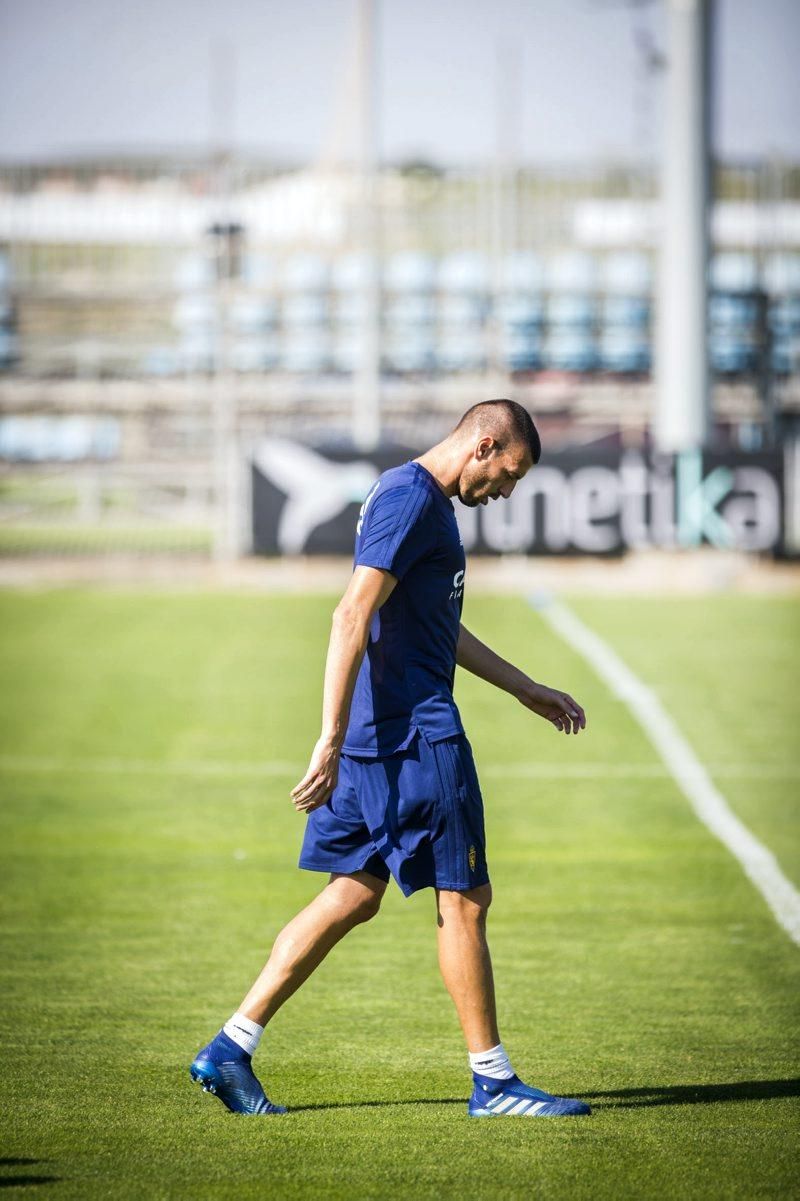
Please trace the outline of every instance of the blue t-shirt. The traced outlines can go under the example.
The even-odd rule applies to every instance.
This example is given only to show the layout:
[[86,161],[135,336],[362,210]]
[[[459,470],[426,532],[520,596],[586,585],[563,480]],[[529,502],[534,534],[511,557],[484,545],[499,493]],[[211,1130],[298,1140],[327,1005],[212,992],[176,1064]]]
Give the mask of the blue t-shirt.
[[399,583],[372,620],[367,650],[357,678],[343,751],[348,754],[375,758],[389,755],[406,747],[419,730],[430,743],[464,732],[452,692],[464,586],[465,557],[452,504],[429,472],[417,463],[410,462],[383,473],[365,500],[357,526],[354,564],[383,569],[395,576]]

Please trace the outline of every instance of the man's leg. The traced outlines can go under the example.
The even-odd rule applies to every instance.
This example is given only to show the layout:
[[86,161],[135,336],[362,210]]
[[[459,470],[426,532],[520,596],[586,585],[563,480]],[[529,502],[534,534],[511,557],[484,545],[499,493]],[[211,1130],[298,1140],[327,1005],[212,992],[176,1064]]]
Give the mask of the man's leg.
[[363,871],[349,875],[333,874],[326,888],[280,932],[274,944],[270,958],[236,1013],[211,1042],[195,1057],[190,1070],[193,1079],[235,1112],[254,1114],[284,1113],[283,1108],[271,1104],[252,1070],[251,1060],[266,1023],[309,976],[332,948],[348,931],[378,913],[386,883]]
[[365,872],[357,872],[350,875],[332,874],[329,883],[313,901],[284,927],[275,940],[268,962],[240,1005],[239,1013],[264,1027],[281,1006],[312,973],[341,938],[357,925],[377,915],[386,886],[383,881]]
[[438,941],[439,963],[445,984],[455,1004],[466,1042],[473,1074],[474,1090],[469,1103],[469,1116],[568,1116],[590,1113],[589,1107],[584,1102],[557,1097],[524,1084],[514,1072],[499,1037],[491,960],[486,935],[486,920],[491,898],[491,886],[487,884],[464,892],[437,890]]
[[440,970],[449,993],[455,1004],[469,1052],[476,1053],[495,1047],[500,1041],[497,1023],[495,995],[491,960],[486,934],[486,919],[492,895],[491,885],[487,884],[471,890],[460,892],[437,890],[438,949]]

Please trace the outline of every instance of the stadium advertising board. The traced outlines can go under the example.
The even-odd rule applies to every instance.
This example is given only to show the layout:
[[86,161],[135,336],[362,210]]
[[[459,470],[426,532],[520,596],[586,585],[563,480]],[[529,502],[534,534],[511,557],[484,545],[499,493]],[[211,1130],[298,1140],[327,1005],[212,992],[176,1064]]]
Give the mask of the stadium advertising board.
[[[471,509],[456,503],[455,509],[466,551],[473,553],[504,553],[617,555],[634,549],[714,546],[718,548],[785,555],[796,553],[796,546],[787,544],[782,454],[731,452],[717,454],[689,452],[676,456],[645,455],[638,451],[582,449],[549,454],[519,483],[508,501]],[[351,554],[360,504],[382,471],[419,453],[407,448],[385,449],[366,456],[336,448],[312,448],[292,442],[264,440],[253,461],[253,549],[260,554]]]

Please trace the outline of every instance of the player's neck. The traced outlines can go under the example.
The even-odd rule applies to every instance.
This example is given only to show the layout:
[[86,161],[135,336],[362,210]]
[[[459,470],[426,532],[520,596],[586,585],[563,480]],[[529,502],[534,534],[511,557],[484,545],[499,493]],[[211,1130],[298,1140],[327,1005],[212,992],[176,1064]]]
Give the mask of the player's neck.
[[435,480],[445,495],[450,498],[457,494],[458,484],[463,466],[463,452],[447,438],[414,460],[423,467]]

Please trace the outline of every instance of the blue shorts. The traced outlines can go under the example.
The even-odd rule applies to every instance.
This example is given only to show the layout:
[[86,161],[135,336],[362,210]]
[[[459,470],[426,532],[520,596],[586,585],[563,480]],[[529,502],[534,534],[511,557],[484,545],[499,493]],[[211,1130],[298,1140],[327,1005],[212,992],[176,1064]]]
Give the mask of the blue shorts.
[[426,886],[461,892],[488,883],[482,798],[469,742],[463,734],[430,744],[418,733],[406,749],[386,758],[370,759],[341,755],[337,787],[327,803],[309,814],[299,865],[310,870],[350,874],[362,870],[387,882],[391,873],[406,896]]

